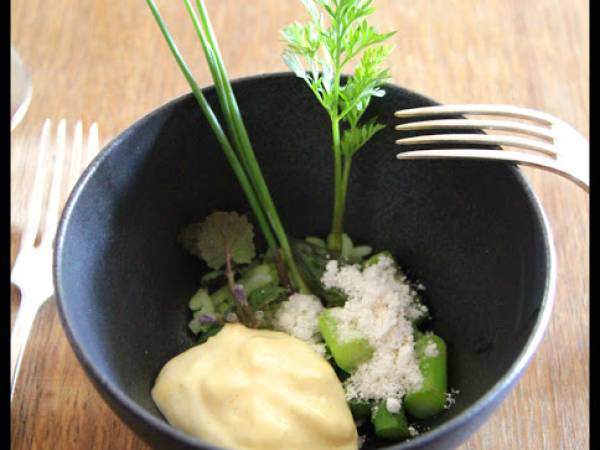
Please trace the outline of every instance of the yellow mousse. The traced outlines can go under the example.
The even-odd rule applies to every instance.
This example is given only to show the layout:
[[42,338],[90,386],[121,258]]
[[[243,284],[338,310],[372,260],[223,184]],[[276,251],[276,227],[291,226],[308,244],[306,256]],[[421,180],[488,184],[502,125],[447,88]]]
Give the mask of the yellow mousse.
[[203,344],[192,348],[170,360],[162,369],[152,391],[153,399],[167,420],[176,428],[213,444],[236,450],[356,450],[358,446],[357,431],[340,382],[328,362],[305,342],[282,332],[250,329],[239,324],[226,324],[220,332]]

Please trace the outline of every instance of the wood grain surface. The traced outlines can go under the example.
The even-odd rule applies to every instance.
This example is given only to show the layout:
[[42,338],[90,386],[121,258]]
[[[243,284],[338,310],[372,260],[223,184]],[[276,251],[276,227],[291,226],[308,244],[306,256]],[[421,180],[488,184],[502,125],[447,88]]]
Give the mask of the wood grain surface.
[[[506,103],[544,110],[573,124],[584,136],[589,137],[589,9],[588,0],[376,0],[378,10],[373,19],[382,30],[398,29],[392,61],[393,82],[420,92],[445,103]],[[188,90],[143,1],[57,0],[49,3],[41,0],[11,0],[11,44],[20,52],[32,75],[34,95],[29,111],[11,136],[11,257],[13,263],[27,214],[26,201],[34,178],[37,143],[44,118],[66,119],[70,130],[78,119],[87,127],[95,120],[99,125],[101,139],[104,144],[142,115]],[[547,173],[530,169],[525,171],[543,204],[553,228],[559,267],[555,308],[548,331],[525,376],[491,419],[460,449],[464,450],[527,449],[588,449],[589,445],[589,197],[569,182]],[[11,412],[11,449],[148,449],[146,445],[121,423],[93,389],[76,360],[62,330],[53,300],[44,305],[33,328]],[[279,29],[295,19],[304,20],[305,14],[298,0],[206,0],[231,78],[286,69],[280,59]],[[163,0],[158,3],[201,84],[210,83],[201,51],[180,1]],[[19,304],[19,291],[11,286],[12,318]],[[82,170],[67,159],[71,171]]]

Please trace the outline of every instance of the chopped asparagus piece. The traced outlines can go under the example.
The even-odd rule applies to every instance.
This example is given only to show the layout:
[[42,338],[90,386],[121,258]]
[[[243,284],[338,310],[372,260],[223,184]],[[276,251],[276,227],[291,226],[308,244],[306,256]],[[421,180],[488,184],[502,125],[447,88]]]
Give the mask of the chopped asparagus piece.
[[400,440],[409,436],[408,423],[405,413],[402,409],[397,413],[390,413],[387,408],[385,401],[380,401],[374,409],[372,417],[372,422],[375,428],[375,433],[378,437],[389,440]]
[[373,353],[373,349],[366,338],[362,337],[353,337],[347,338],[341,336],[340,329],[338,322],[331,313],[337,308],[332,308],[324,311],[319,318],[319,328],[324,340],[332,355],[337,365],[346,372],[350,373],[360,364],[370,359]]
[[432,416],[440,412],[444,409],[446,398],[447,383],[446,352],[446,344],[441,338],[431,333],[428,333],[421,336],[415,343],[415,348],[419,362],[419,367],[423,376],[423,382],[421,387],[414,391],[407,393],[404,400],[404,405],[407,412],[412,416],[419,419],[424,419]]

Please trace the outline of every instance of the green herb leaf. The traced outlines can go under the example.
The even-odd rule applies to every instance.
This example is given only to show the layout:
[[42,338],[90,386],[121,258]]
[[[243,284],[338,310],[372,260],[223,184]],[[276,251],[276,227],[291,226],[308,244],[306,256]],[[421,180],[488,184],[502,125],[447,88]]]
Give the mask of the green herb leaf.
[[[359,126],[359,122],[372,97],[382,97],[385,93],[381,85],[390,78],[389,71],[382,65],[393,47],[381,44],[395,33],[379,33],[365,18],[374,12],[373,0],[302,0],[309,13],[310,19],[306,24],[294,23],[284,29],[281,34],[288,47],[283,54],[283,60],[296,75],[305,80],[319,102],[328,113],[331,119],[334,160],[334,212],[331,231],[333,238],[329,247],[336,257],[341,252],[342,240],[342,228],[352,155],[383,127],[372,122]],[[341,76],[345,66],[362,54],[353,74],[344,83]],[[321,9],[325,11],[328,21],[326,26]],[[341,131],[344,126],[348,129],[341,139]]]
[[382,67],[385,60],[391,51],[393,47],[386,45],[381,46],[373,47],[366,50],[356,68],[354,74],[348,81],[341,91],[341,116],[349,123],[351,127],[356,127],[362,115],[366,109],[372,97],[382,97],[386,93],[380,86],[390,78],[389,69]]
[[213,287],[217,285],[222,285],[225,278],[225,273],[221,270],[215,270],[207,273],[202,276],[200,280],[201,286],[208,288]]
[[327,307],[337,306],[341,306],[347,301],[347,296],[337,288],[327,289],[322,285],[321,278],[326,268],[327,263],[331,258],[326,248],[317,243],[304,240],[292,240],[291,245],[300,270],[306,282],[309,286],[312,292],[324,301]]
[[204,313],[211,314],[214,312],[214,308],[207,290],[202,288],[201,288],[193,295],[188,304],[189,308],[193,311],[201,311]]
[[346,59],[348,61],[367,48],[383,42],[396,33],[394,32],[378,34],[374,28],[368,24],[366,20],[362,20],[360,24],[356,28],[351,28],[349,33],[344,38],[344,43]]
[[353,263],[362,263],[365,257],[366,257],[372,253],[372,248],[369,246],[364,245],[362,246],[357,246],[352,249],[350,257],[350,261]]
[[379,131],[386,127],[384,125],[377,123],[375,118],[373,118],[366,123],[343,131],[341,142],[341,150],[344,155],[351,157],[361,148]]
[[253,228],[245,216],[232,212],[215,212],[207,217],[204,222],[186,227],[178,238],[182,244],[189,252],[202,258],[210,268],[218,270],[226,263],[228,251],[234,263],[242,264],[250,263],[255,255],[255,247],[253,241],[254,233]]
[[350,237],[345,233],[343,233],[342,236],[342,246],[341,255],[343,259],[348,260],[349,260],[354,245]]
[[206,342],[209,338],[215,335],[223,328],[223,324],[218,324],[210,326],[206,331],[204,331],[201,333],[197,341],[197,345],[202,344]]
[[249,302],[254,310],[260,310],[269,304],[279,301],[285,300],[288,295],[288,291],[284,288],[280,286],[275,285],[271,285],[263,288],[258,289],[252,292],[249,297]]
[[206,313],[202,311],[195,311],[193,317],[193,319],[189,322],[188,327],[192,333],[196,334],[203,333],[207,331],[211,328],[215,326],[219,325],[224,322],[212,312],[210,313]]
[[326,248],[326,244],[324,240],[320,238],[312,236],[309,236],[305,238],[305,241],[311,243],[311,244],[319,246],[325,249]]

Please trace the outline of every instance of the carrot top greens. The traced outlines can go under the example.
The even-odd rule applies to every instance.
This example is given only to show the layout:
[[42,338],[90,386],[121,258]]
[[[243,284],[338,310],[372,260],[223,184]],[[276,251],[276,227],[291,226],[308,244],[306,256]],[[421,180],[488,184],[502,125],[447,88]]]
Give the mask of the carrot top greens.
[[[329,249],[336,255],[341,254],[342,246],[343,220],[352,158],[384,125],[377,123],[376,118],[360,121],[372,97],[380,97],[384,95],[382,84],[390,78],[388,70],[383,64],[393,47],[382,43],[396,32],[379,34],[367,21],[366,17],[373,13],[372,0],[302,0],[311,18],[306,24],[294,23],[283,29],[282,35],[288,46],[283,55],[284,61],[295,74],[306,82],[331,119],[334,161],[334,207],[331,231],[328,240]],[[342,83],[342,71],[361,54],[353,73]]]

